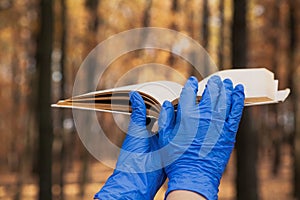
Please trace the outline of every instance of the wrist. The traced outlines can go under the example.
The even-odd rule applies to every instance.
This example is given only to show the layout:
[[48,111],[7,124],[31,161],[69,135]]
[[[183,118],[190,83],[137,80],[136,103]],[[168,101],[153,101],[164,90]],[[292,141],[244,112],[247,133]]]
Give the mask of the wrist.
[[201,200],[205,200],[206,198],[199,194],[191,191],[183,190],[176,190],[171,192],[170,192],[168,196],[165,198],[168,200],[179,200],[186,199]]

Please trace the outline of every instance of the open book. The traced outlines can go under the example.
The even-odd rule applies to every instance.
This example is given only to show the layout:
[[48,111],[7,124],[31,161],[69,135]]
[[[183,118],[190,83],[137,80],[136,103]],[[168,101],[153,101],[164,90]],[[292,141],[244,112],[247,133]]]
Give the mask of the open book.
[[[181,91],[183,86],[175,82],[167,81],[157,81],[155,82],[148,82],[140,84],[132,85],[110,89],[88,93],[77,96],[64,100],[59,101],[57,104],[53,104],[52,107],[74,108],[107,112],[130,114],[131,110],[129,100],[129,92],[135,90],[139,92],[145,101],[148,116],[157,118],[159,116],[160,108],[164,101],[167,100],[171,101],[176,108]],[[220,76],[222,80],[229,78],[231,79],[234,85],[243,84],[245,92],[245,106],[275,103],[281,102],[285,100],[291,91],[288,89],[278,91],[278,80],[274,80],[274,74],[265,68],[252,68],[250,69],[233,69],[220,71],[211,75],[216,75]],[[199,101],[205,88],[205,86],[210,76],[199,82],[198,94],[197,95]]]

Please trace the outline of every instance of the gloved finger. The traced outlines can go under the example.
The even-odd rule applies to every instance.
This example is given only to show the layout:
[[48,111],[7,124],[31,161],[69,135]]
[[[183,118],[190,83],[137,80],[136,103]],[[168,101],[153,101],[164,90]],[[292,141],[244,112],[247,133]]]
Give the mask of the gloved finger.
[[233,84],[231,80],[230,79],[226,79],[223,81],[224,87],[225,85],[226,97],[226,116],[228,116],[231,109],[232,100]]
[[181,120],[181,116],[182,112],[183,111],[187,112],[187,114],[191,112],[192,108],[196,105],[196,99],[198,88],[198,81],[196,77],[191,76],[187,81],[184,87],[181,92],[177,110],[177,116],[176,121]]
[[175,117],[174,108],[171,102],[167,101],[165,101],[162,106],[159,116],[158,123],[158,132],[162,134],[173,128],[174,126]]
[[226,95],[225,88],[222,81],[220,77],[215,75],[216,76],[213,76],[209,79],[207,84],[207,88],[209,91],[211,101],[211,105],[212,111],[216,111],[217,112],[225,108],[226,106]]
[[235,134],[237,132],[238,128],[241,118],[244,106],[244,102],[245,98],[244,89],[243,85],[239,84],[234,89],[232,95],[232,103],[231,110],[228,117],[226,128],[227,126],[230,132]]
[[[226,101],[225,91],[225,88],[220,78],[220,77],[215,75],[210,78],[209,79],[207,83],[201,99],[199,103],[199,105],[202,111],[215,111],[221,108],[219,106],[222,101],[224,105]],[[226,107],[223,105],[221,105],[221,107]],[[220,102],[220,98],[221,96],[221,100]],[[223,93],[222,91],[223,89]]]
[[198,81],[196,77],[192,76],[187,80],[187,82],[185,84],[184,88],[183,88],[180,96],[179,103],[182,106],[194,106],[196,102],[196,96],[198,89]]
[[210,92],[208,88],[208,85],[206,84],[205,88],[202,94],[201,100],[200,100],[199,104],[201,111],[208,110],[210,111],[211,109],[211,101]]
[[[199,153],[199,157],[205,157],[212,149],[217,142],[220,136],[226,117],[226,91],[225,86],[219,76],[212,76],[208,81],[202,99],[204,99],[200,101],[200,112],[201,118],[204,123],[201,124],[201,128],[205,130],[206,128],[206,133],[203,139],[202,146]],[[228,88],[230,88],[230,82],[225,81]]]
[[133,124],[139,126],[145,126],[146,124],[146,107],[142,97],[141,96],[137,91],[131,91],[129,94],[132,110],[130,124]]

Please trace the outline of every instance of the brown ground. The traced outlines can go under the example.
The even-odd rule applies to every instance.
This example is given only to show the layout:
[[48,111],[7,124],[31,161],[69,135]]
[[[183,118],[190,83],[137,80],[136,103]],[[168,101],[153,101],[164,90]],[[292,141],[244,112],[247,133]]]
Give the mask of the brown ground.
[[[271,167],[270,160],[267,154],[263,155],[260,155],[260,161],[258,166],[259,172],[259,195],[261,200],[283,200],[281,199],[292,200],[292,172],[291,174],[292,161],[290,157],[290,148],[284,147],[282,153],[282,161],[281,167],[277,176],[273,176],[271,172]],[[94,193],[98,191],[112,171],[111,169],[101,164],[95,162],[90,168],[89,182],[86,186],[84,199],[92,199]],[[234,181],[235,173],[234,160],[231,159],[221,182],[219,196],[219,200],[231,200],[235,199],[235,192]],[[16,193],[17,186],[16,185],[17,178],[16,174],[10,173],[5,173],[1,170],[0,175],[0,200],[13,200]],[[73,168],[65,177],[66,183],[64,190],[67,200],[71,199],[74,200],[80,200],[79,193],[79,185],[77,184],[79,167],[75,167],[81,165],[77,164]],[[23,200],[32,200],[37,199],[36,197],[38,190],[35,184],[36,180],[32,178],[26,178],[26,184],[23,185],[21,195]],[[156,200],[163,199],[165,188],[163,186],[156,196]],[[60,191],[59,185],[53,185],[53,193],[57,195]]]

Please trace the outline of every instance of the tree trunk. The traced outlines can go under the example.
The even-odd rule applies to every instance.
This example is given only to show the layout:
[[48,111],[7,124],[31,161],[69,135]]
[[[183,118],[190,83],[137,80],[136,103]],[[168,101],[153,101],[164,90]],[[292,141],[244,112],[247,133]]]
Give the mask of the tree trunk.
[[[66,0],[62,0],[60,1],[61,9],[61,25],[62,29],[61,36],[61,52],[60,69],[62,77],[60,84],[60,99],[65,99],[65,69],[66,51],[67,23],[67,11]],[[64,125],[63,125],[65,117],[64,113],[64,109],[61,109],[59,115],[60,113],[60,121],[59,119],[60,127],[60,138],[62,145],[61,144],[60,155],[60,172],[59,176],[60,194],[60,199],[62,200],[66,199],[64,197],[64,176],[66,165],[67,160],[66,155],[66,147],[67,149],[66,142],[66,138],[64,129]]]
[[[275,0],[273,10],[273,14],[271,23],[273,31],[271,38],[273,46],[273,51],[272,68],[274,73],[278,75],[279,62],[278,64],[280,57],[280,43],[278,38],[280,29],[280,23],[279,25],[280,19],[280,0]],[[281,157],[280,153],[281,145],[281,140],[280,136],[282,133],[281,127],[279,125],[277,120],[275,120],[275,124],[274,125],[271,129],[272,136],[271,140],[273,141],[274,153],[273,162],[273,166],[272,171],[273,175],[277,175],[280,165],[280,161]],[[272,105],[270,110],[271,114],[274,115],[274,118],[277,119],[279,110],[278,109],[278,105]]]
[[[91,38],[87,41],[87,52],[91,51],[96,45],[96,41],[98,29],[99,21],[98,14],[98,10],[99,0],[86,0],[85,3],[86,10],[87,10],[89,14],[87,38]],[[80,195],[81,199],[83,199],[85,194],[85,186],[88,180],[89,168],[89,155],[86,149],[84,149],[82,153],[83,153],[82,158],[81,174],[80,181]],[[91,64],[89,67],[87,71],[86,78],[86,83],[85,87],[88,91],[92,91],[93,89],[93,85],[91,80],[93,80],[94,73],[94,69],[93,67],[95,63],[95,60],[90,60],[86,62],[91,62]],[[85,121],[86,127],[91,127],[90,122],[90,115],[86,115],[86,117],[82,116]],[[88,132],[93,130],[87,130],[87,132]]]
[[218,66],[220,70],[223,69],[224,69],[224,55],[223,57],[224,53],[224,28],[225,24],[224,15],[224,0],[220,0],[219,4],[220,20],[219,37],[218,57]]
[[[15,52],[14,58],[15,58],[12,62],[12,74],[11,78],[12,92],[12,99],[13,103],[12,112],[12,116],[10,116],[11,120],[11,125],[10,130],[14,133],[19,133],[21,129],[20,128],[20,101],[22,97],[20,93],[19,86],[15,79],[17,77],[17,73],[21,71],[18,67],[19,63],[18,57]],[[16,139],[11,140],[11,144],[10,147],[11,147],[9,156],[13,158],[9,164],[10,164],[10,169],[14,171],[17,170],[18,172],[18,180],[16,185],[17,189],[16,190],[16,194],[14,198],[15,200],[19,200],[21,195],[22,191],[24,172],[24,163],[25,151],[21,151],[17,148],[20,143],[20,142],[17,137]],[[27,141],[26,135],[21,134],[20,136],[21,136],[23,140]],[[15,40],[18,41],[17,39],[19,35],[15,34],[16,35]]]
[[149,27],[151,20],[151,14],[152,0],[147,0],[146,3],[146,5],[143,18],[143,26],[145,27]]
[[246,108],[243,115],[237,135],[237,142],[236,147],[237,151],[236,156],[237,154],[237,174],[236,181],[237,199],[244,200],[254,200],[258,199],[257,182],[257,172],[256,168],[257,162],[257,155],[258,143],[257,134],[253,127],[255,122],[253,119],[251,110],[248,108]]
[[37,94],[38,102],[38,107],[37,111],[39,132],[38,170],[39,176],[39,200],[51,200],[52,198],[51,188],[52,184],[52,172],[51,174],[52,166],[52,143],[53,139],[52,124],[52,119],[50,103],[51,99],[51,58],[53,43],[53,0],[41,0],[40,5],[40,31],[38,36],[37,45],[37,52],[36,59],[38,71],[39,78],[38,79],[38,96]]
[[294,135],[293,133],[294,139],[293,149],[294,159],[294,195],[295,199],[300,199],[300,189],[299,191],[300,185],[300,89],[299,85],[300,73],[299,67],[300,59],[300,36],[299,38],[300,30],[300,0],[290,0],[290,61],[290,65],[292,69],[290,72],[290,77],[292,88],[292,94],[291,94],[294,112]]
[[[253,120],[252,113],[250,108],[245,108],[242,119],[237,136],[237,174],[236,181],[237,195],[237,199],[248,200],[253,200],[258,199],[257,190],[257,176],[256,172],[257,154],[257,136],[254,130],[253,125]],[[232,25],[232,66],[235,68],[242,68],[246,66],[247,62],[247,29],[246,22],[247,0],[234,0],[233,24]]]
[[203,15],[202,16],[202,45],[204,49],[207,49],[209,44],[209,20],[208,22],[209,18],[209,13],[208,0],[203,0],[202,11]]
[[[145,27],[149,27],[151,22],[151,14],[152,0],[147,0],[145,3],[145,8],[142,22],[142,26]],[[140,43],[142,46],[146,40],[147,41],[148,36],[148,32],[145,32],[141,33],[139,44]],[[144,55],[144,51],[140,51],[136,53],[136,56],[142,58]]]
[[[172,0],[172,4],[171,8],[173,16],[173,20],[171,25],[171,29],[175,30],[176,32],[178,29],[178,25],[176,21],[177,11],[178,13],[179,9],[178,0]],[[173,67],[175,63],[175,60],[174,55],[173,55],[170,53],[168,60],[169,65]]]

